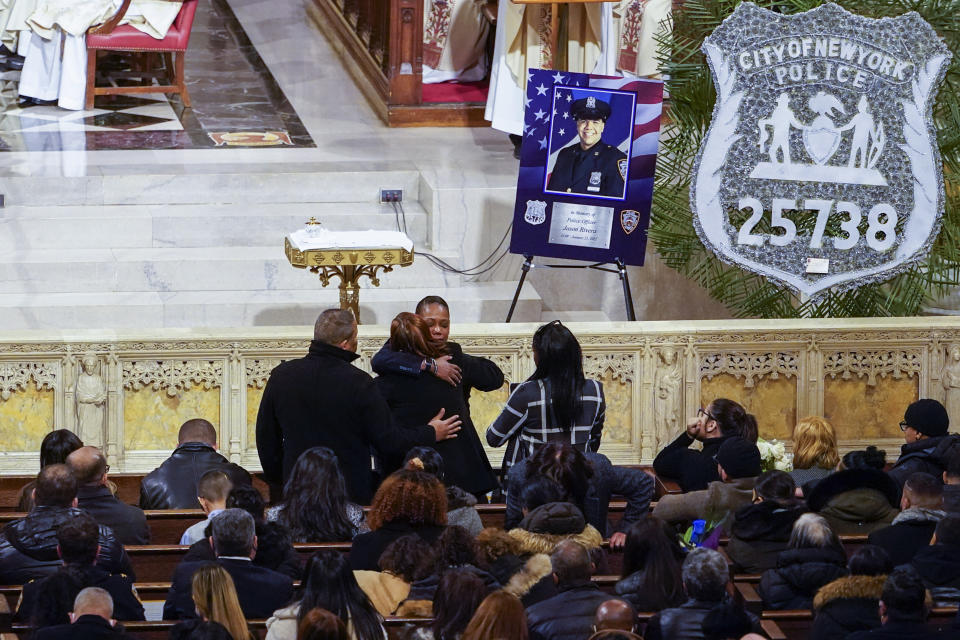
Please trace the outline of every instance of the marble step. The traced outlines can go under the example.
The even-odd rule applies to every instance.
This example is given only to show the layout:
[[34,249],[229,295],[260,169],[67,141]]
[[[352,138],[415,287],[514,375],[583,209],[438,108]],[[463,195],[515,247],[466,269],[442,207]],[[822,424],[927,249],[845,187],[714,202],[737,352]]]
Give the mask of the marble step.
[[257,164],[200,164],[176,167],[151,165],[135,166],[102,166],[84,176],[41,175],[5,175],[0,186],[7,206],[69,205],[87,205],[233,203],[246,206],[263,203],[352,202],[379,202],[380,189],[403,189],[405,202],[419,201],[419,171],[398,163],[304,162],[300,163],[274,163],[267,167]]
[[[396,230],[397,220],[392,206],[375,202],[265,203],[250,208],[229,204],[131,205],[93,206],[16,206],[0,209],[0,252],[35,250],[182,247],[218,246],[223,247],[275,245],[282,248],[284,235],[299,228],[311,217],[315,217],[331,230]],[[407,202],[404,206],[408,234],[418,249],[426,246],[428,216],[418,202]]]
[[[113,292],[0,294],[0,330],[51,329],[75,329],[184,327],[188,328],[299,325],[311,326],[322,309],[339,306],[338,290],[332,286],[325,289],[305,287],[297,290],[269,291],[256,290],[199,292]],[[429,294],[443,295],[450,303],[456,322],[503,322],[516,287],[516,282],[464,283],[457,288],[364,288],[360,296],[361,322],[368,324],[388,324],[399,311],[411,311],[417,300]],[[522,291],[514,316],[515,322],[537,322],[541,316],[541,299],[528,283]]]
[[[0,254],[0,293],[139,292],[169,293],[194,291],[305,290],[320,288],[318,277],[307,270],[291,267],[284,254],[282,243],[270,246],[165,248],[28,250]],[[443,272],[422,257],[409,266],[397,268],[381,277],[382,286],[397,289],[420,287],[458,287],[465,279],[458,274]],[[460,261],[460,255],[449,252],[438,255],[456,267]],[[368,280],[362,279],[360,284],[366,288]]]

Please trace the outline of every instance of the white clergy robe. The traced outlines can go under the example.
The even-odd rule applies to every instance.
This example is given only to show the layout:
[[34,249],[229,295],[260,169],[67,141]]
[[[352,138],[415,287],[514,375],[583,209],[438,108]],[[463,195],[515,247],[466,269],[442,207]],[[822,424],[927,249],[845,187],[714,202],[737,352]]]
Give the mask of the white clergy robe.
[[485,76],[487,67],[486,44],[490,25],[481,12],[482,0],[425,0],[423,38],[423,59],[422,82],[428,84],[449,81],[471,82],[480,80]]
[[[57,100],[60,107],[73,110],[84,109],[87,54],[84,36],[90,27],[104,22],[115,14],[122,0],[16,0],[17,8],[23,3],[33,3],[34,9],[26,19],[26,25],[32,30],[27,45],[19,89],[20,95],[45,100]],[[157,39],[162,39],[179,12],[182,3],[163,0],[133,0],[121,24],[127,24]]]

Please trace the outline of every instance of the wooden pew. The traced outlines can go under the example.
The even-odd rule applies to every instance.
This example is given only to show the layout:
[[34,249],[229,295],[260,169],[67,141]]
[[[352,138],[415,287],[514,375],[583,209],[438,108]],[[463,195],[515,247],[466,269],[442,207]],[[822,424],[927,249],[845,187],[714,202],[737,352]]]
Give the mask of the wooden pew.
[[[809,610],[764,610],[762,600],[757,591],[755,584],[741,581],[742,576],[737,576],[734,583],[736,597],[743,605],[745,609],[765,620],[775,621],[786,634],[790,640],[806,640],[813,622],[813,613]],[[943,630],[949,629],[958,612],[956,608],[941,608],[932,609],[928,622],[931,626]]]
[[[149,510],[144,512],[151,532],[151,543],[157,545],[173,545],[178,544],[184,531],[194,524],[207,518],[204,512],[199,510]],[[476,507],[485,527],[503,528],[505,519],[505,504],[483,504]],[[610,502],[608,513],[608,521],[614,526],[622,520],[627,504],[622,501]],[[11,521],[25,517],[26,513],[14,512],[0,512],[0,528]]]
[[[790,610],[772,611],[762,611],[761,621],[766,622],[773,622],[779,627],[789,640],[808,640],[812,626],[814,617],[811,610]],[[941,631],[951,630],[952,624],[957,614],[957,608],[934,608],[928,617],[927,624],[932,630]]]
[[[35,479],[36,474],[0,475],[0,512],[16,512],[18,503],[18,498],[21,488]],[[138,506],[140,494],[140,484],[146,473],[109,473],[109,480],[116,485],[116,496],[124,503]],[[682,493],[678,484],[674,481],[656,476],[651,467],[646,465],[623,465],[632,468],[640,469],[648,472],[655,477],[655,498],[668,494]],[[270,487],[264,480],[261,473],[257,472],[252,474],[253,484],[260,492],[266,502],[270,504]]]
[[[170,580],[176,567],[185,555],[189,547],[180,545],[142,545],[142,546],[126,546],[138,582],[160,582]],[[322,549],[332,549],[348,555],[352,543],[295,543],[294,547],[304,563],[315,552]],[[622,553],[609,550],[608,543],[604,542],[607,553],[607,572],[619,575],[622,568]]]
[[[161,582],[170,580],[176,567],[186,554],[189,547],[181,545],[139,545],[126,547],[127,552],[130,557],[138,582]],[[351,544],[347,543],[297,543],[293,546],[304,562],[315,552],[321,549],[332,549],[346,554],[350,552]]]
[[[171,629],[178,622],[174,621],[133,621],[122,623],[126,632],[141,640],[167,640]],[[247,624],[259,640],[266,636],[266,620],[248,620]],[[13,624],[11,632],[23,640],[28,640],[32,629],[26,624]]]
[[[0,476],[0,512],[12,512],[17,510],[19,493],[22,487],[35,479],[37,475],[12,475]],[[145,473],[110,473],[108,478],[116,487],[116,497],[125,504],[138,505],[140,497],[140,485]],[[261,473],[252,473],[252,485],[259,490],[265,501],[269,502],[270,498],[269,486],[263,479]]]

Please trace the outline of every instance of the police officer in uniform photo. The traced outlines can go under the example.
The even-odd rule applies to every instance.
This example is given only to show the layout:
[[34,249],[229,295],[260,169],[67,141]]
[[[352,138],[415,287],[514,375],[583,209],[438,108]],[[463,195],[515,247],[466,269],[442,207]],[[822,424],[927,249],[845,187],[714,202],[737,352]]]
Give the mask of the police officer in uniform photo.
[[592,96],[574,101],[570,108],[571,116],[575,119],[580,142],[560,150],[547,187],[547,191],[553,191],[622,198],[624,194],[625,177],[627,166],[627,156],[617,148],[606,143],[601,139],[605,124],[611,113],[610,104]]

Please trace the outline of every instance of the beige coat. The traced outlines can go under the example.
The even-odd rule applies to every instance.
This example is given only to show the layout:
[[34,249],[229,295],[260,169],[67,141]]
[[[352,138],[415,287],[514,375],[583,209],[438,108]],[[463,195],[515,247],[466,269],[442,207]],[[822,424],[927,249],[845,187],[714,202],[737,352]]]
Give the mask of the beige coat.
[[360,587],[367,595],[378,612],[384,617],[393,615],[400,603],[409,595],[410,585],[401,578],[388,573],[364,570],[356,570],[354,575]]
[[739,507],[751,504],[756,477],[738,479],[728,482],[716,481],[709,483],[707,489],[683,494],[672,494],[661,497],[652,515],[670,523],[688,523],[696,519],[704,519],[710,522],[717,522],[725,525],[727,520]]

